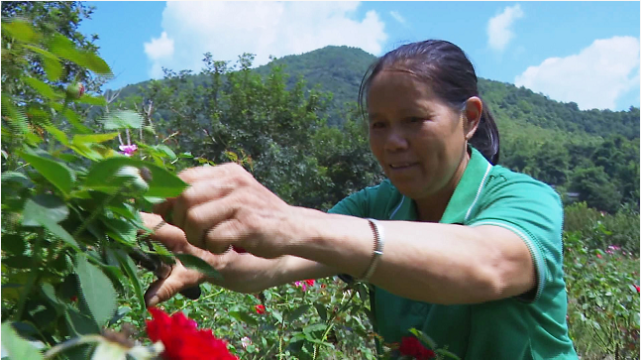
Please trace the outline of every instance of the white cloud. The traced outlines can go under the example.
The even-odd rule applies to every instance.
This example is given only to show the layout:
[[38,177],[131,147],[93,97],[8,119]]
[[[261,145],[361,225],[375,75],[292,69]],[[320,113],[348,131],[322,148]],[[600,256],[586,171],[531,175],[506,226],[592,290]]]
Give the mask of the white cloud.
[[[150,74],[154,77],[159,77],[161,67],[166,67],[176,71],[187,69],[198,71],[202,68],[203,53],[211,52],[215,60],[235,60],[243,53],[251,53],[256,55],[254,65],[261,65],[267,63],[270,55],[280,57],[291,54],[298,54],[314,50],[329,45],[345,45],[357,47],[374,54],[379,54],[387,37],[383,23],[375,11],[368,11],[363,18],[356,19],[356,11],[360,2],[167,2],[162,21],[163,35],[145,45],[145,50],[150,60]],[[147,51],[147,47],[161,41],[166,32],[166,39],[173,39],[174,50],[171,56],[156,56],[167,52]]]
[[395,11],[390,11],[390,15],[397,21],[402,24],[406,24],[406,20],[399,12]]
[[157,60],[163,58],[167,58],[172,56],[174,52],[174,40],[168,37],[166,32],[162,32],[161,37],[152,39],[149,43],[144,43],[144,50],[148,57],[152,60]]
[[612,37],[614,38],[597,40],[577,54],[562,58],[556,57],[546,59],[540,65],[527,68],[523,73],[515,78],[515,85],[527,87],[534,91],[543,93],[556,100],[566,102],[575,102],[582,109],[615,109],[617,99],[639,84],[639,68],[640,44],[639,39],[632,37]]
[[519,4],[511,7],[506,7],[503,12],[497,15],[489,20],[487,29],[488,37],[488,43],[491,48],[498,51],[503,51],[509,43],[515,36],[512,27],[513,23],[518,19],[523,17],[524,14]]

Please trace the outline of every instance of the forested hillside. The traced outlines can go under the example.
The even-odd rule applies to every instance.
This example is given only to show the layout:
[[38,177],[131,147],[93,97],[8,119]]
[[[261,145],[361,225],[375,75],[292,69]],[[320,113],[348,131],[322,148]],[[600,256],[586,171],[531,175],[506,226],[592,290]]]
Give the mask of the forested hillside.
[[[591,206],[604,211],[615,212],[623,204],[630,204],[637,209],[639,198],[639,109],[632,107],[627,111],[579,110],[575,103],[561,103],[521,87],[485,79],[478,79],[481,95],[497,118],[502,138],[501,164],[515,170],[525,172],[556,187],[561,193],[571,195],[566,199],[585,201]],[[342,128],[348,120],[361,121],[354,110],[360,82],[368,66],[375,60],[374,56],[358,48],[331,46],[300,55],[293,55],[274,60],[268,64],[249,71],[266,79],[273,78],[274,71],[282,76],[286,89],[303,92],[315,89],[320,97],[326,100],[319,112],[325,119],[325,125]],[[249,70],[252,57],[248,55],[236,64],[216,62],[209,56],[205,59],[212,70],[196,74],[186,71],[176,73],[169,71],[166,78],[159,83],[152,81],[126,87],[121,92],[120,99],[142,94],[139,89],[149,89],[152,82],[157,88],[161,83],[173,85],[178,93],[188,89],[208,88],[212,86],[211,71],[218,72],[221,85],[230,81],[225,77],[243,67]],[[159,104],[159,118],[168,119],[172,117]],[[201,125],[206,130],[207,122],[204,117]]]

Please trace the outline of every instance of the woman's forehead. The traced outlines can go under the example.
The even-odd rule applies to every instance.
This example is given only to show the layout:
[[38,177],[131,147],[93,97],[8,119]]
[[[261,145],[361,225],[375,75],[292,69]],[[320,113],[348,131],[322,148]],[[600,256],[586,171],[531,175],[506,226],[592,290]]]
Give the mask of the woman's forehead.
[[388,108],[392,107],[398,111],[407,108],[414,108],[435,100],[434,95],[427,83],[417,75],[406,70],[386,69],[377,74],[373,79],[368,94],[367,108],[371,111],[380,108]]

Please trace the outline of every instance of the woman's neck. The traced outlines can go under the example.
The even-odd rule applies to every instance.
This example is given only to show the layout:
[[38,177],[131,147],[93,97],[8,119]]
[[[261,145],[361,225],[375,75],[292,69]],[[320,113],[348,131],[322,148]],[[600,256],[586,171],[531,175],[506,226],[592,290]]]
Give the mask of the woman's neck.
[[466,151],[457,169],[449,182],[438,192],[427,197],[415,200],[418,217],[419,221],[430,222],[439,222],[441,219],[451,199],[455,190],[463,175],[471,157],[469,151]]

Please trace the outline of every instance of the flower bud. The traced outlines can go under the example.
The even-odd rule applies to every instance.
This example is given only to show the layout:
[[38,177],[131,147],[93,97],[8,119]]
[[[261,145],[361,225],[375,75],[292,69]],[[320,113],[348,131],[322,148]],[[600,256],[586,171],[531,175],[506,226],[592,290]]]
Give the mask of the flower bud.
[[67,97],[71,99],[79,99],[83,95],[85,91],[85,86],[81,83],[75,83],[68,85],[66,91]]

